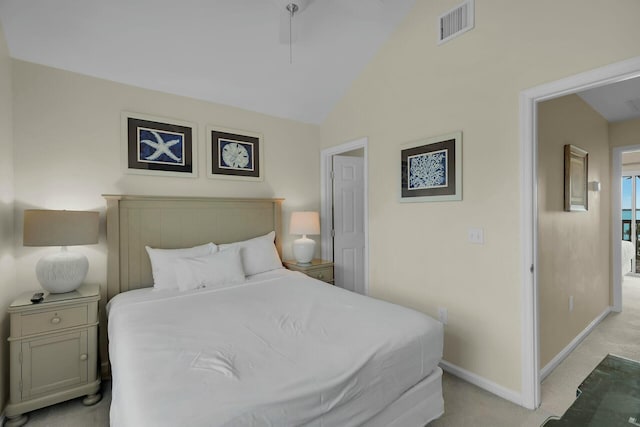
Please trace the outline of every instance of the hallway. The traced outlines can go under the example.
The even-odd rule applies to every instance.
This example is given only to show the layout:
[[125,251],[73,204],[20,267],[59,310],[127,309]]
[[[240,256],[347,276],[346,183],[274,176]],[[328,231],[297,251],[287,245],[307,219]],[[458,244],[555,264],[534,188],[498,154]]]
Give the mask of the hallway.
[[635,360],[640,360],[640,277],[630,276],[625,276],[623,284],[623,311],[619,313],[610,313],[546,379],[542,382],[542,401],[541,408],[546,412],[562,415],[575,399],[576,388],[604,357],[609,353]]
[[443,379],[445,403],[445,413],[443,417],[429,424],[429,427],[539,427],[549,415],[561,416],[574,401],[577,387],[608,353],[640,361],[640,277],[625,276],[623,286],[623,313],[610,313],[542,383],[542,405],[535,411],[529,411],[478,388],[460,379],[446,373]]

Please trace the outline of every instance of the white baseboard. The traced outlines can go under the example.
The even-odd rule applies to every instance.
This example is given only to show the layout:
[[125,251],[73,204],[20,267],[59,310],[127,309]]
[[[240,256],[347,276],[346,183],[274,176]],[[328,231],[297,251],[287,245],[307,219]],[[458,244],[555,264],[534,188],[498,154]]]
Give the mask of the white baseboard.
[[612,311],[612,307],[608,307],[598,316],[580,333],[559,353],[545,366],[540,370],[540,383],[576,348],[608,314]]
[[523,405],[521,394],[491,381],[485,378],[444,360],[443,359],[440,363],[441,368],[445,371],[466,381],[483,389],[504,399],[514,403],[522,407]]

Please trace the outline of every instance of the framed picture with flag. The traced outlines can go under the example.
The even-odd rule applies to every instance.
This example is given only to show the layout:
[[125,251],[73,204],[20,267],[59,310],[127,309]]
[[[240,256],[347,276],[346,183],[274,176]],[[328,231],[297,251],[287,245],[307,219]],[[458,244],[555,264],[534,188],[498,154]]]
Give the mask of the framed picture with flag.
[[185,177],[197,177],[197,161],[196,128],[195,124],[184,121],[162,118],[137,113],[123,112],[121,116],[122,125],[122,157],[126,172],[137,174],[174,176]]

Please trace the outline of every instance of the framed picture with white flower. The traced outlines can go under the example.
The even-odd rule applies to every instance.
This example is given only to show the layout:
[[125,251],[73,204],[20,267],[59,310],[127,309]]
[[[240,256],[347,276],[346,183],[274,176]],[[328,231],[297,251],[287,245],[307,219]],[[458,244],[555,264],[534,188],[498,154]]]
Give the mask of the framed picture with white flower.
[[197,174],[197,162],[196,125],[185,121],[156,117],[139,113],[121,112],[122,141],[122,163],[126,172],[136,174],[174,176],[196,178]]
[[207,126],[207,176],[211,178],[252,181],[262,181],[264,177],[263,159],[264,151],[262,135],[254,132],[237,130],[216,126]]
[[462,200],[462,132],[455,132],[449,134],[403,144],[400,153],[400,202],[422,202]]

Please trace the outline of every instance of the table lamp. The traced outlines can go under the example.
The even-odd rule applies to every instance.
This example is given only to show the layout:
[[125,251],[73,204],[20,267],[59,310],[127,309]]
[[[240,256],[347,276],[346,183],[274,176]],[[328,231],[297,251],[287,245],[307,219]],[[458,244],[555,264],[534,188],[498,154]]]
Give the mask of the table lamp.
[[306,237],[308,235],[316,235],[320,234],[320,224],[318,212],[308,211],[292,212],[289,230],[290,234],[302,235],[302,237],[293,241],[293,249],[294,257],[298,265],[310,265],[314,254],[315,246],[315,241]]
[[98,243],[98,235],[99,213],[87,211],[45,210],[24,210],[23,246],[61,246],[61,251],[41,258],[36,265],[36,275],[42,287],[51,293],[61,293],[70,292],[76,289],[81,285],[87,274],[89,263],[85,255],[67,250],[67,246],[94,244]]

